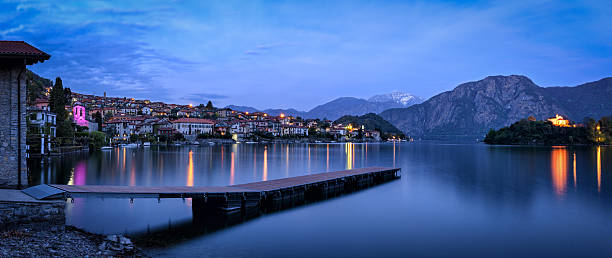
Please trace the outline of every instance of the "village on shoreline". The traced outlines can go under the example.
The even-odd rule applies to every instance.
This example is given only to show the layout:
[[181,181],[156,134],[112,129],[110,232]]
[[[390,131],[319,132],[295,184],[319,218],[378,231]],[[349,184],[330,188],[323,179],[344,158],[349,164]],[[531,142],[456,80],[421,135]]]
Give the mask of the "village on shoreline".
[[[277,142],[309,142],[316,143],[329,142],[374,142],[406,140],[404,135],[386,133],[357,124],[345,124],[325,119],[305,119],[281,113],[276,116],[262,112],[244,112],[227,108],[215,108],[210,100],[206,105],[182,105],[123,97],[113,97],[90,95],[71,92],[69,88],[63,88],[59,77],[53,86],[44,87],[41,93],[31,97],[27,107],[28,131],[28,144],[33,155],[40,155],[64,153],[76,150],[106,148],[117,145],[137,146],[155,144],[174,145],[195,144]],[[61,104],[64,110],[57,110]],[[64,120],[61,114],[65,109]]]

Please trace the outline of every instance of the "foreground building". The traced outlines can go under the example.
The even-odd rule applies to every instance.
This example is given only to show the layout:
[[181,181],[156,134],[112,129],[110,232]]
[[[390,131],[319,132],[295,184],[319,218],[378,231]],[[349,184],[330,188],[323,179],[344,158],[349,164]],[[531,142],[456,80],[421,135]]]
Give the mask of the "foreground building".
[[26,132],[26,82],[25,78],[26,70],[26,66],[47,60],[51,57],[42,51],[22,41],[0,41],[0,115],[0,149],[0,187],[5,188],[20,188],[27,185],[26,162],[25,156]]

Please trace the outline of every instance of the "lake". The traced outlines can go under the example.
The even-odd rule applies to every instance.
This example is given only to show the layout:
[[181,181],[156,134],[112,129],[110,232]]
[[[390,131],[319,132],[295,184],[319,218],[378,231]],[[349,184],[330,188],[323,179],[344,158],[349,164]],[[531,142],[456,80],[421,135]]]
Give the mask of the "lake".
[[228,185],[370,166],[401,167],[401,179],[330,199],[277,212],[230,220],[212,219],[205,225],[192,225],[191,199],[135,199],[133,203],[126,199],[75,199],[66,206],[67,223],[91,232],[107,234],[114,233],[142,234],[148,232],[173,236],[172,244],[163,248],[154,248],[148,251],[157,256],[242,257],[395,257],[418,256],[612,256],[612,147],[546,147],[490,146],[482,144],[453,144],[429,142],[411,142],[407,143],[355,144],[235,144],[207,146],[177,146],[141,148],[121,148],[89,154],[80,154],[51,159],[49,163],[29,162],[31,182],[83,185],[185,185],[189,186]]

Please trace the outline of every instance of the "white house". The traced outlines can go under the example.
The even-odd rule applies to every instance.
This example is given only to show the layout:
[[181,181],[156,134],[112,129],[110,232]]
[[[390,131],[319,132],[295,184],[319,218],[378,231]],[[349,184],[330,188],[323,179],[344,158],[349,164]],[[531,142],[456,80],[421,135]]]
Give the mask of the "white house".
[[38,127],[41,133],[44,133],[43,128],[49,127],[49,133],[52,137],[56,137],[56,113],[50,112],[48,106],[44,108],[32,108],[27,110],[28,117],[32,126]]
[[207,119],[193,118],[179,118],[179,119],[172,121],[172,127],[180,133],[184,135],[212,134],[214,125],[213,121]]

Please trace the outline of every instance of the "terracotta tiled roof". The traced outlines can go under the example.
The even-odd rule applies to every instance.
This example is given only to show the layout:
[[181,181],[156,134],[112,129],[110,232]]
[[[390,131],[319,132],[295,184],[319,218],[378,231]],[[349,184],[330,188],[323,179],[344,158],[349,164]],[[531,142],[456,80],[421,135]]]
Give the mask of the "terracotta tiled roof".
[[38,61],[42,61],[50,59],[50,55],[34,47],[23,41],[0,41],[0,57],[26,57],[33,60]]
[[173,121],[171,122],[174,123],[199,123],[210,124],[214,124],[214,121],[208,119],[192,118],[180,118]]

